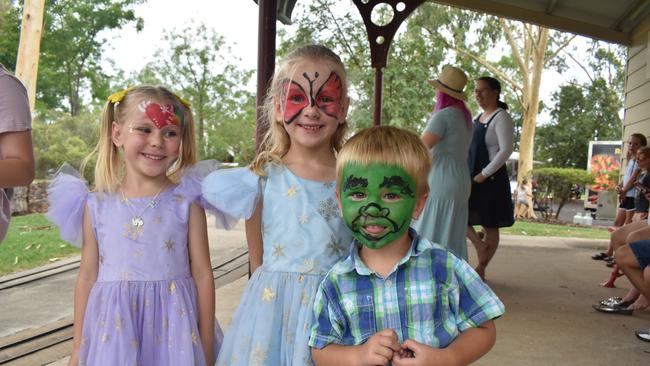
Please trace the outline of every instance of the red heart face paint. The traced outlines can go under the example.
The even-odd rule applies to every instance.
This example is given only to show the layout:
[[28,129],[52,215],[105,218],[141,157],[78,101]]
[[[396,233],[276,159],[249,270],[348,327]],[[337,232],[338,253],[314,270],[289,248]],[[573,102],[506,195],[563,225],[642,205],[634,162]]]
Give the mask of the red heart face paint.
[[342,85],[340,77],[334,72],[331,72],[328,78],[319,87],[316,92],[314,83],[319,79],[319,73],[315,71],[313,80],[310,78],[307,72],[301,75],[307,80],[309,87],[309,93],[298,83],[300,82],[290,79],[284,80],[282,84],[282,96],[284,115],[284,122],[288,124],[292,123],[302,112],[306,107],[317,106],[324,114],[337,119],[342,107]]
[[174,112],[174,109],[173,105],[169,104],[163,106],[154,102],[144,101],[139,104],[139,109],[146,114],[146,115],[154,124],[157,128],[161,129],[166,126],[171,125],[178,126],[180,125],[180,121],[178,117]]

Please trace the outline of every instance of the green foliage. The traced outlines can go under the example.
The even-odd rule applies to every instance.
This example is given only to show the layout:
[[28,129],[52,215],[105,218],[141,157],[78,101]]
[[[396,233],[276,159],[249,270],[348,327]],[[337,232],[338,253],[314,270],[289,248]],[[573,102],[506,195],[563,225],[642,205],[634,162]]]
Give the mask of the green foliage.
[[235,63],[239,60],[232,56],[230,49],[221,36],[203,24],[179,29],[175,29],[165,33],[163,37],[165,48],[156,52],[170,55],[165,58],[159,58],[145,67],[137,77],[137,83],[150,83],[167,85],[192,104],[195,120],[199,157],[204,158],[212,158],[227,162],[237,161],[244,164],[250,162],[254,156],[255,102],[255,95],[245,89],[253,73],[251,70],[241,70]]
[[[33,142],[36,161],[36,178],[47,178],[65,163],[69,164],[74,168],[78,169],[82,160],[92,151],[98,140],[99,116],[87,113],[83,113],[73,117],[60,111],[55,117],[48,121],[38,118],[33,121]],[[90,162],[85,173],[88,178],[92,177],[92,170],[95,162]]]
[[[578,185],[582,186],[593,183],[594,178],[590,173],[585,170],[569,168],[541,168],[532,170],[532,174],[537,181],[538,185],[538,200],[542,206],[553,207],[554,202],[559,206],[554,217],[557,219],[561,210],[564,205],[570,198],[573,185]],[[548,213],[545,213],[545,219],[548,219]]]
[[[353,131],[371,125],[373,121],[375,72],[370,63],[370,53],[365,28],[357,9],[352,6],[341,8],[336,0],[316,0],[304,8],[297,7],[294,16],[294,23],[297,29],[290,34],[280,31],[280,43],[277,54],[280,58],[289,51],[304,44],[317,43],[328,46],[341,56],[349,74],[350,94],[352,101],[348,118]],[[382,123],[399,126],[415,130],[421,130],[434,107],[435,91],[426,81],[435,75],[442,65],[445,49],[438,44],[431,42],[416,22],[408,21],[403,32],[399,32],[392,43],[388,58],[387,67],[383,69],[383,92]]]
[[79,249],[69,245],[60,239],[58,229],[41,214],[33,214],[22,216],[14,216],[10,223],[8,233],[2,244],[2,250],[0,250],[0,275],[6,274],[39,266],[79,253]]
[[[103,50],[106,40],[103,31],[122,28],[128,24],[134,24],[138,30],[143,29],[142,20],[136,18],[132,8],[145,0],[46,0],[37,83],[37,109],[41,112],[50,109],[64,111],[75,117],[85,105],[103,101],[108,95],[109,88],[108,77],[101,66]],[[12,70],[15,66],[15,58],[17,51],[22,10],[22,5],[18,4],[10,9],[0,32],[1,62]],[[84,98],[88,94],[91,100]]]
[[0,61],[8,70],[13,71],[15,70],[15,66],[19,41],[20,27],[22,14],[17,6],[12,6],[10,1],[6,0],[0,0]]
[[623,107],[624,66],[621,62],[624,58],[624,49],[621,47],[601,44],[593,41],[592,48],[593,57],[584,62],[590,67],[584,69],[590,78],[590,82],[579,84],[575,82],[561,86],[553,95],[549,109],[553,121],[539,127],[536,136],[536,159],[543,161],[550,161],[553,166],[582,168],[586,169],[587,163],[589,142],[595,140],[604,141],[621,139],[621,120],[618,113]]

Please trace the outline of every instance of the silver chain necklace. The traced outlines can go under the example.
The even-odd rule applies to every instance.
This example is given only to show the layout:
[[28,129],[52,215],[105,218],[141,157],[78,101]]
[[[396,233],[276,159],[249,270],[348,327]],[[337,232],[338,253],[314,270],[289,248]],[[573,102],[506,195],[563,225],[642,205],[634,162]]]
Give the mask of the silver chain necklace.
[[144,222],[142,216],[149,208],[153,208],[157,205],[158,201],[158,197],[165,187],[163,186],[154,196],[151,200],[139,214],[137,214],[133,207],[133,203],[126,197],[123,190],[120,190],[123,200],[126,204],[130,211],[132,215],[131,224],[132,228],[139,232],[143,226]]

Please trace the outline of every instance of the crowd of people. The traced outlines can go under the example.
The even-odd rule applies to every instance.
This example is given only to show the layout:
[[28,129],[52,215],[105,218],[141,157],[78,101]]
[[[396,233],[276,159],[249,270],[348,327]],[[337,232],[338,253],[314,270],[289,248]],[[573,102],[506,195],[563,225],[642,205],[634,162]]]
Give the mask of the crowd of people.
[[[198,162],[191,104],[165,87],[137,86],[114,92],[104,106],[97,149],[83,162],[96,161],[92,188],[78,173],[65,168],[50,183],[48,218],[59,227],[62,239],[81,247],[82,258],[74,295],[74,340],[70,365],[100,364],[175,365],[324,365],[355,364],[408,366],[434,360],[441,365],[467,365],[489,352],[496,340],[495,320],[505,313],[505,306],[485,282],[487,268],[499,246],[499,229],[514,224],[514,210],[505,163],[513,150],[513,122],[501,97],[501,82],[488,76],[475,79],[474,95],[481,111],[474,119],[466,104],[468,76],[459,68],[446,65],[430,84],[437,90],[435,108],[421,137],[397,127],[379,126],[361,130],[345,142],[349,102],[347,72],[339,56],[326,47],[311,44],[290,52],[278,65],[265,101],[264,114],[269,129],[250,167],[220,170],[208,161]],[[216,216],[218,226],[228,229],[244,218],[251,274],[225,335],[215,317],[215,296],[208,244],[206,211]],[[648,307],[650,274],[647,216],[631,215],[634,222],[615,229],[608,254],[637,288],[622,299],[606,299],[595,307],[600,311]],[[10,115],[0,106],[0,169],[25,172],[0,183],[5,188],[31,181],[34,169],[24,88],[0,68],[0,81],[20,91]],[[650,158],[647,148],[634,149],[636,160],[620,190],[622,199],[631,192],[649,198],[643,187]],[[478,262],[474,269],[467,262],[467,238],[476,249]],[[530,192],[524,190],[516,196],[518,203],[529,202]],[[629,199],[620,205],[626,219]],[[6,205],[6,193],[0,190],[0,203]],[[3,85],[0,105],[7,104]],[[633,136],[631,144],[646,145]]]
[[[617,278],[625,275],[633,287],[622,297],[615,296],[603,300],[592,306],[599,312],[631,315],[635,311],[644,310],[650,306],[650,219],[648,215],[648,204],[650,197],[650,149],[647,145],[647,139],[643,134],[635,133],[629,136],[627,143],[627,168],[621,183],[617,188],[619,205],[607,251],[598,253],[591,257],[595,260],[604,260],[608,266],[613,268],[608,278],[602,285],[606,287],[613,287]],[[650,330],[635,331],[637,338],[650,343]]]

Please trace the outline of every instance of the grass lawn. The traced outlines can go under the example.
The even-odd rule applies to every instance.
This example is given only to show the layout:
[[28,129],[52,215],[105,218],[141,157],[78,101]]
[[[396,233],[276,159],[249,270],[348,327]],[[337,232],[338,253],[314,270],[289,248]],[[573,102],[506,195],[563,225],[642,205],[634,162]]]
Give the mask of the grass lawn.
[[41,214],[33,214],[29,215],[12,217],[7,236],[0,246],[0,275],[6,274],[43,265],[71,255],[79,253],[79,249],[67,244],[59,238],[59,230]]
[[523,221],[516,221],[513,227],[501,229],[500,233],[507,235],[549,236],[564,237],[571,237],[593,239],[610,239],[610,234],[605,228],[587,227],[582,227],[554,224],[547,224]]

